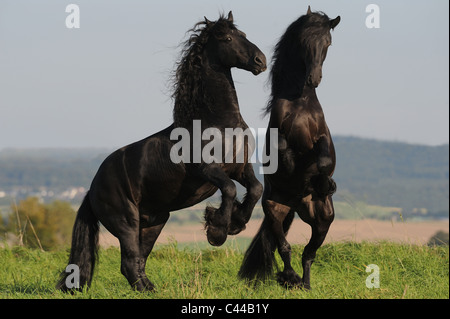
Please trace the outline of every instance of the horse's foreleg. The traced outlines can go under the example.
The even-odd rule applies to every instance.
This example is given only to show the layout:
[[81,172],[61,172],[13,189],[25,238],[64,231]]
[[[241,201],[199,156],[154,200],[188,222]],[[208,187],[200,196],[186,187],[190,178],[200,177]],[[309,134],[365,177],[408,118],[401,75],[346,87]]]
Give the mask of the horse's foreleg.
[[218,209],[211,207],[207,207],[205,211],[205,225],[208,242],[214,246],[221,246],[226,240],[231,219],[231,215],[236,194],[236,186],[218,164],[213,163],[208,165],[204,164],[199,170],[199,175],[206,181],[219,188],[222,194],[222,201],[221,205]]
[[318,169],[320,173],[329,176],[333,170],[334,165],[332,157],[330,151],[330,142],[329,137],[323,135],[315,142],[313,147],[317,157],[317,161]]
[[255,176],[252,164],[251,163],[247,163],[244,168],[243,173],[236,180],[247,189],[247,192],[244,199],[242,203],[235,201],[231,218],[231,223],[230,228],[228,234],[233,235],[240,233],[244,229],[250,218],[256,203],[261,197],[263,190],[263,185],[259,182]]

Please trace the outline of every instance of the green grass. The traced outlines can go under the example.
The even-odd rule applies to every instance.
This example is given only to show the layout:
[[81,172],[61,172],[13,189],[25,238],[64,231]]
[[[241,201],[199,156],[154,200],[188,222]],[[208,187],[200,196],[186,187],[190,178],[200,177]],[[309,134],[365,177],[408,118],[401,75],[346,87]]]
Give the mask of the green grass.
[[[298,289],[286,290],[272,280],[254,287],[238,279],[237,275],[243,256],[243,245],[235,241],[223,248],[182,246],[175,243],[157,246],[149,257],[146,271],[150,279],[158,287],[155,293],[140,293],[132,290],[120,272],[120,252],[118,248],[101,249],[99,259],[91,289],[72,295],[59,292],[53,288],[61,269],[66,266],[68,250],[52,252],[43,252],[20,247],[0,248],[0,298],[40,299],[99,298],[115,299],[120,298],[138,299],[143,298],[216,299],[240,298],[275,299],[342,298],[382,298],[389,299],[412,298],[449,298],[449,248],[406,245],[385,242],[381,243],[334,243],[325,245],[319,249],[311,274],[312,291],[305,291]],[[367,288],[365,284],[368,274],[364,268],[370,264],[377,264],[380,270],[380,288]],[[303,247],[293,246],[293,266],[301,274],[301,254]],[[282,265],[277,253],[278,265]]]

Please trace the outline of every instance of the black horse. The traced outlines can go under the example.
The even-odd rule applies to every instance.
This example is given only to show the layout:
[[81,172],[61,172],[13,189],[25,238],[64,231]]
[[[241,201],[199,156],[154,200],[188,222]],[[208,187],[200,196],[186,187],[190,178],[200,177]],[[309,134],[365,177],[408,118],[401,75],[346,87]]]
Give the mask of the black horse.
[[[340,17],[330,20],[325,14],[312,12],[308,6],[308,12],[290,25],[275,47],[271,77],[272,89],[271,98],[266,109],[266,114],[270,113],[269,128],[278,128],[278,170],[273,174],[264,174],[264,192],[262,201],[265,217],[259,231],[246,252],[239,274],[243,278],[264,280],[272,274],[274,263],[274,254],[276,247],[284,263],[284,270],[278,274],[278,283],[288,287],[298,286],[310,289],[310,267],[314,260],[317,250],[323,242],[334,217],[332,195],[337,187],[331,177],[335,168],[335,152],[331,136],[315,91],[322,78],[322,66],[331,42],[330,30],[335,28],[340,21]],[[291,267],[291,247],[285,238],[296,211],[300,218],[312,227],[312,236],[302,255],[303,279]],[[266,145],[273,143],[267,133]]]
[[[197,23],[184,47],[182,55],[174,76],[174,123],[167,128],[149,137],[115,151],[102,163],[78,212],[74,226],[69,263],[79,266],[79,287],[90,286],[95,263],[100,222],[120,241],[121,255],[121,271],[133,288],[139,291],[155,289],[145,274],[146,261],[161,231],[169,217],[170,212],[194,205],[211,196],[220,188],[222,195],[222,203],[218,209],[208,207],[205,212],[207,239],[213,245],[222,245],[229,234],[236,234],[243,230],[251,215],[254,206],[262,194],[262,186],[255,177],[252,165],[248,160],[248,153],[253,151],[248,147],[249,135],[239,146],[246,155],[243,162],[235,161],[228,163],[214,157],[202,158],[198,161],[193,160],[209,141],[190,139],[187,146],[194,147],[186,161],[172,161],[172,155],[179,155],[180,150],[173,147],[182,140],[174,132],[188,132],[191,136],[196,135],[194,121],[201,124],[201,131],[207,128],[215,128],[215,132],[223,133],[226,128],[248,128],[240,113],[237,97],[231,73],[231,67],[247,70],[256,75],[266,70],[266,57],[234,24],[231,11],[227,17],[221,16],[215,23],[207,20]],[[242,203],[236,200],[236,187],[232,179],[246,187],[247,195]],[[69,274],[63,272],[56,288],[68,290],[65,282]],[[233,145],[237,153],[237,141]],[[199,142],[202,148],[195,149]]]

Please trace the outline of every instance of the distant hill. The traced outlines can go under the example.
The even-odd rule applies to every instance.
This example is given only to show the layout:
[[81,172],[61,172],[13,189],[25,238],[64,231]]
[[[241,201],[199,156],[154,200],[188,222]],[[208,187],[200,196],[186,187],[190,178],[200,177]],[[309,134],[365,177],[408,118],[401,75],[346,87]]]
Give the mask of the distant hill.
[[337,156],[337,165],[335,173],[335,179],[338,185],[338,191],[342,194],[346,192],[358,199],[363,200],[369,204],[376,205],[400,207],[408,211],[424,208],[430,213],[439,215],[444,212],[448,217],[449,207],[449,145],[437,146],[430,146],[414,145],[397,142],[388,142],[349,137],[338,137],[334,138]]
[[59,148],[41,149],[4,149],[0,151],[0,190],[9,190],[16,187],[33,188],[46,187],[51,189],[64,188],[75,186],[79,186],[88,187],[94,175],[100,164],[109,153],[108,149],[91,148],[81,149]]
[[[379,141],[361,138],[336,136],[334,140],[337,154],[337,165],[334,177],[339,187],[334,201],[347,201],[350,197],[352,201],[362,201],[370,205],[401,207],[406,213],[419,210],[426,211],[428,217],[448,217],[449,211],[449,145],[433,146],[412,145],[404,143]],[[32,194],[36,194],[38,190],[51,190],[54,195],[73,187],[83,187],[87,190],[102,160],[113,150],[105,149],[68,149],[5,149],[0,151],[0,205],[2,197],[13,196],[18,198]],[[258,178],[262,180],[262,176],[257,174]]]
[[[436,218],[448,218],[449,214],[449,145],[435,146],[416,145],[398,142],[389,142],[355,137],[335,136],[333,140],[335,145],[337,160],[336,170],[333,177],[337,184],[337,192],[334,196],[334,201],[347,202],[354,206],[359,202],[363,202],[367,205],[380,206],[393,209],[365,207],[366,214],[370,210],[374,211],[372,216],[391,216],[391,212],[403,211],[403,217]],[[257,178],[262,182],[264,177],[258,174],[258,169],[256,169]]]
[[[76,205],[84,195],[83,188],[88,189],[93,178],[100,164],[109,153],[109,150],[96,148],[74,149],[56,148],[58,149],[4,149],[0,151],[0,205],[9,206],[11,197],[17,200],[30,196],[38,196],[45,200],[58,199],[69,200]],[[79,194],[73,191],[81,188]]]

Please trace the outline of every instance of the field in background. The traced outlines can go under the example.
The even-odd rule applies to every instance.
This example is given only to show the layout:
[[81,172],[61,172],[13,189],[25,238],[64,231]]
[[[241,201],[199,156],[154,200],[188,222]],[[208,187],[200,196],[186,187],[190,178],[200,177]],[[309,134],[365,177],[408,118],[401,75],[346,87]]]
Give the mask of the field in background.
[[[150,256],[145,270],[157,288],[154,293],[140,293],[132,291],[126,280],[120,273],[120,252],[118,248],[101,249],[98,266],[90,290],[72,295],[59,292],[53,289],[59,273],[65,267],[69,251],[43,252],[20,247],[0,248],[0,298],[74,299],[83,298],[118,298],[135,299],[144,298],[157,299],[161,298],[194,299],[248,299],[305,299],[328,298],[384,298],[388,299],[417,298],[449,298],[449,247],[434,247],[389,243],[330,243],[325,245],[318,251],[311,275],[312,291],[304,291],[300,289],[285,290],[273,280],[254,286],[238,279],[237,275],[243,256],[243,250],[231,240],[227,247],[202,249],[198,248],[182,248],[176,242],[158,246]],[[366,267],[369,263],[379,266],[380,288],[368,288],[366,284],[367,276]],[[294,269],[301,273],[301,254],[304,246],[294,244],[292,261]],[[277,262],[281,267],[281,262],[277,255]]]
[[[332,223],[326,239],[324,243],[350,241],[356,242],[367,241],[392,241],[390,242],[424,245],[428,243],[431,237],[439,231],[449,232],[449,220],[419,221],[404,221],[400,219],[386,221],[370,219],[347,220],[337,219]],[[190,246],[208,247],[201,214],[193,222],[177,222],[170,219],[167,223],[157,241],[157,244],[165,244],[175,241],[184,246]],[[290,229],[287,238],[290,243],[303,245],[307,244],[311,233],[310,226],[303,222],[296,216]],[[260,227],[262,220],[261,218],[252,218],[247,225],[246,229],[236,236],[229,236],[228,240],[235,240],[246,248]],[[118,240],[106,231],[102,231],[100,238],[100,243],[103,247],[118,246],[119,244]]]

